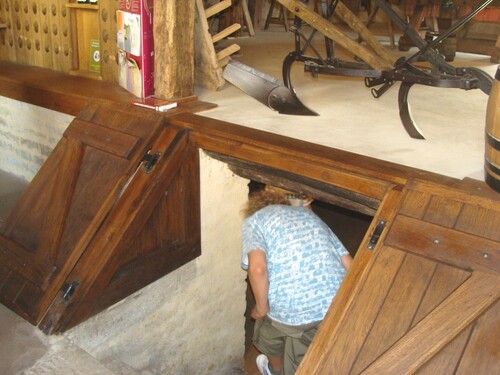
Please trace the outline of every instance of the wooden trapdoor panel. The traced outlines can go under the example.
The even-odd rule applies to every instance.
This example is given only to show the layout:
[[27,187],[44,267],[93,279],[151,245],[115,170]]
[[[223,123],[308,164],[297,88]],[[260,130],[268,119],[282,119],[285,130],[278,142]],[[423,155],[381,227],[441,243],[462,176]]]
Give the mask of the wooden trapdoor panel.
[[74,326],[200,255],[201,251],[200,234],[198,150],[190,146],[186,130],[166,127],[161,130],[149,149],[146,157],[138,166],[116,198],[114,205],[65,281],[65,285],[72,285],[70,293],[60,290],[38,326],[46,333],[59,333]]
[[[299,370],[300,374],[485,374],[497,373],[500,354],[497,339],[500,335],[500,201],[422,182],[410,182],[401,193],[400,204],[393,210],[397,213],[391,218],[376,216],[372,227],[360,249],[362,254],[372,252],[371,257],[355,286],[347,297],[339,291],[339,299],[347,302],[341,306],[335,301],[325,321]],[[381,221],[385,226],[375,247],[368,245]],[[356,259],[352,267],[356,273]]]
[[105,104],[91,103],[69,126],[56,147],[33,180],[17,205],[7,218],[0,229],[0,302],[20,315],[33,324],[38,324],[56,294],[62,287],[65,279],[79,259],[114,204],[120,192],[146,152],[149,144],[162,126],[161,116],[147,116],[142,112],[138,115],[124,108],[123,112]]

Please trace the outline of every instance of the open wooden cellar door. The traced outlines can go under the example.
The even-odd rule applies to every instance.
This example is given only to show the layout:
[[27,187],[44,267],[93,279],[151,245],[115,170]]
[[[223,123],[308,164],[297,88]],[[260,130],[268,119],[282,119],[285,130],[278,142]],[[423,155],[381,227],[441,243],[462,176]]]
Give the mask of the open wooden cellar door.
[[5,305],[47,333],[61,332],[75,325],[198,256],[200,252],[199,162],[197,149],[189,145],[187,131],[167,125],[162,116],[153,111],[130,106],[119,106],[100,101],[90,103],[72,123],[0,229],[0,301]]
[[499,201],[469,194],[463,191],[428,183],[410,181],[402,191],[392,190],[384,200],[357,254],[352,267],[299,370],[298,374],[372,374],[376,375],[425,374],[492,374],[498,372],[500,325],[500,260]]

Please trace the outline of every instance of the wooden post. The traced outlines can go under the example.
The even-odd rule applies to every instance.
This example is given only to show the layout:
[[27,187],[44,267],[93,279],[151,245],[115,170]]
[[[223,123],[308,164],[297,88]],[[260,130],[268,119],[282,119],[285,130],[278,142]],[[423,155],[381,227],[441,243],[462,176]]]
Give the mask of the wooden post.
[[194,95],[194,34],[195,0],[155,0],[154,19],[155,63],[155,95],[164,98],[180,98]]

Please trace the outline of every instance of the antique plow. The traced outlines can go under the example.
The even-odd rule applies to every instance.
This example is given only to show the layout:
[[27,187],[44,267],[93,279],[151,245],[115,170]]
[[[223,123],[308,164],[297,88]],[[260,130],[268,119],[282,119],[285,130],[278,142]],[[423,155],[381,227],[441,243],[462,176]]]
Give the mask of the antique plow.
[[[417,31],[398,16],[385,0],[375,0],[377,6],[385,12],[388,16],[410,39],[419,50],[411,56],[395,59],[356,16],[340,0],[321,0],[322,16],[310,9],[300,0],[277,0],[296,16],[294,25],[291,29],[295,36],[295,50],[289,53],[283,63],[283,81],[285,86],[295,93],[291,80],[291,67],[294,62],[303,62],[305,71],[315,76],[322,74],[364,77],[366,86],[371,88],[372,95],[377,99],[397,82],[401,82],[398,97],[398,102],[401,121],[408,134],[413,138],[425,139],[411,116],[408,95],[410,88],[416,84],[445,88],[455,88],[467,90],[480,89],[488,95],[491,89],[493,78],[481,70],[473,67],[456,68],[446,62],[443,56],[439,54],[435,48],[444,40],[466,23],[493,0],[486,0],[436,39],[429,42],[420,37]],[[334,14],[344,21],[367,45],[361,44],[347,36],[344,31],[329,21]],[[333,43],[337,43],[355,55],[354,61],[346,61],[335,57]],[[325,36],[325,57],[312,45],[313,38],[318,31]],[[301,28],[303,21],[313,28],[310,36],[305,36]],[[305,55],[307,51],[312,51],[314,56]],[[427,62],[425,66],[416,62]]]

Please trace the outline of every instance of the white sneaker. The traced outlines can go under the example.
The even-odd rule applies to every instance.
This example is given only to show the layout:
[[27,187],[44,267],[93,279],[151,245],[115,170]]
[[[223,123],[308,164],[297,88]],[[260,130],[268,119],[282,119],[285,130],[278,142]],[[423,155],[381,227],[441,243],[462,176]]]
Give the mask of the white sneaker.
[[261,354],[256,357],[256,362],[258,369],[262,375],[272,375],[272,374],[269,368],[269,361],[266,355],[262,354]]

